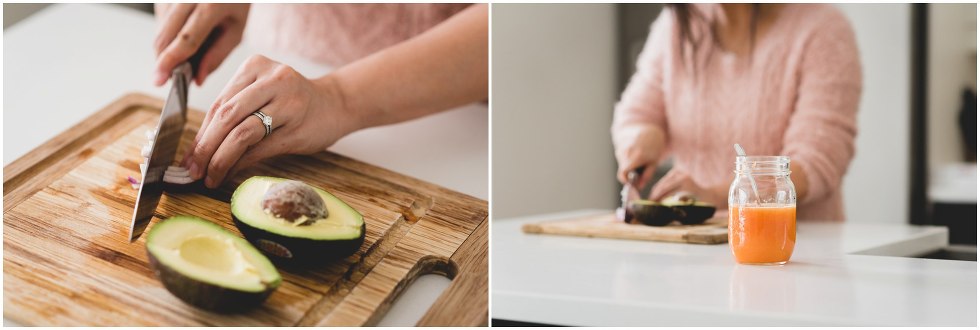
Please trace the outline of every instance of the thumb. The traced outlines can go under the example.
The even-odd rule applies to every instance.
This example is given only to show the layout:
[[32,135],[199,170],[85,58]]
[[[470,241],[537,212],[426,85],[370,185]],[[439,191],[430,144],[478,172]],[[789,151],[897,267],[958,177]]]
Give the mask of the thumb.
[[684,176],[681,172],[675,169],[673,169],[657,182],[651,190],[649,197],[650,200],[659,200],[672,191],[676,190],[683,180]]

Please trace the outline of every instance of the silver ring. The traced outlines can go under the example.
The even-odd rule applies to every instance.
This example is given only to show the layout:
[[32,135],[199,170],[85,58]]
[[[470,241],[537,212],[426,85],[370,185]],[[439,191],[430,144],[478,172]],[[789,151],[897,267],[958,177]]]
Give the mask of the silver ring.
[[265,134],[262,138],[266,137],[271,133],[273,129],[272,124],[272,117],[260,111],[256,111],[252,113],[252,114],[260,119],[265,128]]

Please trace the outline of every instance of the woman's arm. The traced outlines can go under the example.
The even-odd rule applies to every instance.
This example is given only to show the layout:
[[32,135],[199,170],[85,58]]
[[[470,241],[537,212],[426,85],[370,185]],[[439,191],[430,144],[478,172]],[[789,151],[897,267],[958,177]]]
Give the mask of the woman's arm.
[[820,198],[838,189],[847,168],[855,153],[856,119],[862,85],[861,66],[854,31],[840,12],[832,11],[836,17],[821,20],[821,28],[814,33],[806,46],[800,68],[800,81],[797,102],[784,138],[783,153],[791,158],[791,178],[796,186],[799,201],[803,202]]
[[[214,188],[223,182],[227,176],[264,159],[285,154],[308,154],[322,151],[344,136],[360,129],[408,120],[486,98],[488,94],[488,16],[487,5],[473,5],[433,28],[409,40],[376,53],[318,79],[307,79],[290,67],[261,56],[254,56],[243,64],[218,97],[205,117],[200,130],[181,163],[189,169],[192,179],[204,179],[207,187]],[[272,119],[269,135],[262,121],[252,114],[259,109]]]
[[318,80],[339,96],[342,106],[358,128],[364,128],[400,122],[488,98],[488,5],[477,3],[418,36],[354,62]]
[[647,166],[637,182],[640,187],[652,178],[656,166],[666,147],[667,135],[667,122],[665,112],[663,84],[663,73],[666,55],[673,47],[670,36],[673,19],[669,10],[664,10],[653,24],[649,36],[637,61],[637,69],[615,107],[611,132],[618,165],[617,179],[625,183],[627,174],[638,167]]

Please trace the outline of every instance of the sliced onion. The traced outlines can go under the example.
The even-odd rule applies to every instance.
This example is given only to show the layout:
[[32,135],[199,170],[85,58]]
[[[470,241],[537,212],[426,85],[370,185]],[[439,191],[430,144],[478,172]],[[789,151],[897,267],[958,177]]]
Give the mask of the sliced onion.
[[163,181],[167,183],[178,184],[188,184],[193,182],[194,181],[191,177],[187,176],[169,175],[165,174]]
[[166,171],[167,174],[172,174],[185,176],[189,176],[189,170],[186,168],[178,166],[169,166]]
[[178,166],[169,166],[165,172],[164,177],[164,182],[175,184],[188,184],[194,181],[190,176],[189,170],[186,168]]

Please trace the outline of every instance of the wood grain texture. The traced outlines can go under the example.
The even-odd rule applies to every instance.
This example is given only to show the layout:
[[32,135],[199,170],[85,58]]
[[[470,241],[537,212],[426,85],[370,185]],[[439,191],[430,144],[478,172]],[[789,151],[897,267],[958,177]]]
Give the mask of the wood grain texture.
[[526,224],[521,227],[523,232],[533,234],[547,234],[573,236],[624,239],[702,244],[719,244],[728,242],[727,218],[713,218],[700,225],[672,225],[660,227],[648,226],[640,224],[627,224],[617,219],[615,214],[609,213],[579,218]]
[[[137,191],[131,188],[125,177],[139,177],[140,148],[145,141],[144,131],[155,127],[162,101],[145,95],[128,95],[4,168],[4,317],[27,325],[176,326],[215,325],[225,326],[374,325],[407,286],[421,274],[436,273],[454,278],[452,283],[426,315],[439,315],[441,307],[452,310],[454,314],[419,324],[474,326],[487,324],[487,202],[336,154],[324,152],[309,156],[287,156],[267,161],[244,171],[207,196],[196,193],[164,193],[150,227],[162,219],[182,213],[214,221],[236,234],[227,203],[210,197],[230,195],[237,185],[252,175],[271,175],[305,181],[335,194],[363,214],[367,225],[366,241],[354,256],[318,269],[279,268],[285,281],[261,308],[237,315],[213,314],[185,304],[165,290],[149,268],[145,250],[145,236],[130,244],[126,236]],[[182,147],[190,143],[204,114],[190,110]]]
[[[488,259],[488,237],[487,222],[484,222],[463,244],[463,245],[450,259],[457,271],[456,279],[417,324],[421,326],[450,326],[454,324],[479,324],[487,327],[486,319],[479,318],[479,313],[467,313],[467,309],[477,306],[462,306],[452,303],[466,297],[488,295],[488,277],[484,274],[488,273],[487,263],[482,261]],[[489,313],[489,306],[485,301],[479,308]]]

